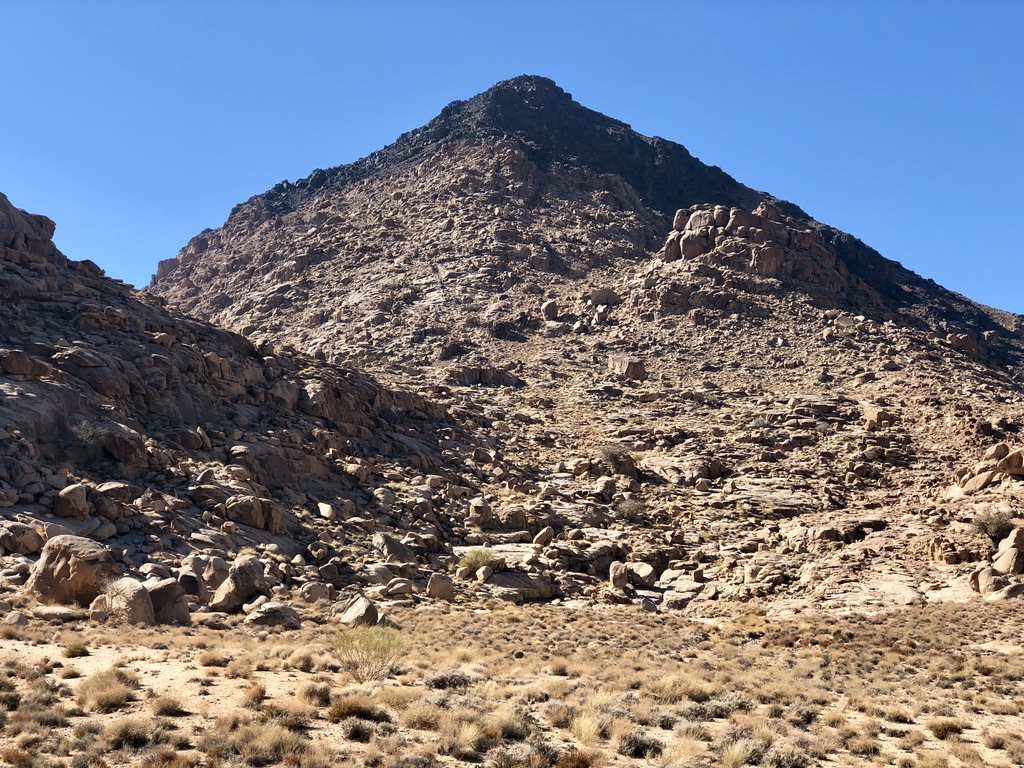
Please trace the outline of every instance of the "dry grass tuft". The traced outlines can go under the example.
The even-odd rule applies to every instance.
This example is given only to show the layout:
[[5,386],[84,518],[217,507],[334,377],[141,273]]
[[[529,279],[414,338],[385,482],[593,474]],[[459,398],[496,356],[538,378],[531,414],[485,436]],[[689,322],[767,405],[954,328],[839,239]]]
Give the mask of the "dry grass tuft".
[[103,713],[122,708],[134,699],[134,693],[140,686],[138,678],[134,673],[118,668],[112,668],[92,674],[83,680],[78,686],[76,700],[80,706],[93,711]]

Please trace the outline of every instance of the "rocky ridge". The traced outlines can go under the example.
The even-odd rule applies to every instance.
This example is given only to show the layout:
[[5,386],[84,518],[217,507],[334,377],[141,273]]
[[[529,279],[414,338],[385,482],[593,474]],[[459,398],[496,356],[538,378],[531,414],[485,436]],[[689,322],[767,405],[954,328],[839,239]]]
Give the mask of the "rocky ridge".
[[[95,611],[128,615],[117,606],[138,601],[140,580],[160,610],[178,622],[200,608],[236,611],[257,595],[308,602],[334,599],[340,590],[365,586],[371,577],[389,586],[387,560],[397,574],[425,582],[418,561],[432,571],[450,566],[455,519],[440,510],[465,507],[479,492],[479,478],[502,465],[490,438],[463,430],[441,407],[407,391],[386,388],[361,373],[286,353],[164,309],[160,302],[104,276],[95,263],[70,261],[52,245],[53,221],[17,210],[0,194],[0,546],[6,555],[0,579],[7,590],[21,585],[44,601],[92,606]],[[258,575],[247,579],[241,551],[259,551]]]

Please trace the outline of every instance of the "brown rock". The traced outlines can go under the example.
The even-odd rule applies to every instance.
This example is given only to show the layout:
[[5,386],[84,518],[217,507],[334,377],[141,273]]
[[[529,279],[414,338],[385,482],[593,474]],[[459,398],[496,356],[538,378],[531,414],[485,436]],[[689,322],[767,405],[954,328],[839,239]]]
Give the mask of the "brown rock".
[[120,568],[114,564],[106,547],[96,542],[81,537],[62,535],[50,539],[43,547],[40,559],[33,568],[25,589],[46,602],[87,606],[102,593],[106,585],[120,576]]

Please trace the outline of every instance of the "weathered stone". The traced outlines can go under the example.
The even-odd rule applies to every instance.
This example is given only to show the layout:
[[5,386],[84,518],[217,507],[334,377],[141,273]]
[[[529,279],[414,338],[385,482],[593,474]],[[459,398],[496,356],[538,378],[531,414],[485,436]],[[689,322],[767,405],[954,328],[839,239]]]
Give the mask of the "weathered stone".
[[32,555],[38,553],[43,546],[43,539],[34,527],[15,521],[5,520],[0,522],[0,550],[19,555]]
[[609,566],[609,585],[614,589],[621,590],[626,588],[629,582],[629,572],[625,563],[616,561]]
[[1012,546],[1001,551],[993,563],[993,568],[1000,573],[1008,575],[1016,575],[1024,573],[1024,551]]
[[280,602],[268,601],[263,603],[250,612],[243,623],[247,625],[279,627],[285,629],[301,629],[301,621],[296,611],[291,606]]
[[337,604],[332,612],[336,615],[341,623],[351,628],[362,626],[374,626],[378,621],[378,612],[375,604],[363,595],[355,595],[349,599]]
[[382,533],[375,533],[371,542],[375,550],[388,562],[394,562],[403,563],[416,561],[416,557],[410,549],[392,536]]
[[648,376],[643,360],[638,358],[624,355],[609,355],[608,360],[608,367],[611,372],[622,379],[636,381],[645,381]]
[[96,542],[84,538],[64,535],[54,537],[47,541],[42,550],[40,560],[35,564],[25,589],[46,602],[87,606],[105,589],[106,585],[120,576],[120,569],[113,561],[107,548]]
[[643,588],[652,588],[657,582],[658,578],[657,573],[654,567],[648,563],[644,562],[630,562],[626,564],[629,572],[629,576],[634,585]]
[[426,593],[427,597],[453,602],[455,598],[455,588],[454,583],[451,578],[444,574],[437,572],[431,574],[426,589]]
[[187,625],[190,621],[190,613],[186,594],[179,580],[171,577],[158,580],[144,582],[143,585],[149,594],[153,606],[155,622],[160,624]]
[[78,483],[63,488],[54,502],[53,508],[54,514],[60,517],[85,517],[89,512],[89,507],[87,499],[87,487]]
[[151,626],[156,623],[152,601],[149,593],[140,581],[129,577],[124,577],[109,584],[105,591],[94,600],[90,606],[90,611],[101,611],[116,620],[135,625]]
[[211,609],[228,613],[235,613],[241,610],[243,604],[258,594],[270,595],[264,576],[263,566],[256,557],[243,557],[233,563],[225,580],[217,589],[209,604]]

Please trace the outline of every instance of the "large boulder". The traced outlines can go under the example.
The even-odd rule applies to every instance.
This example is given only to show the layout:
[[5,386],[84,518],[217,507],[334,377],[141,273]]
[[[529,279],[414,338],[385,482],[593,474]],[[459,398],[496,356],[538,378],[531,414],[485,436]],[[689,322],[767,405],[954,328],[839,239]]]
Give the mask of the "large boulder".
[[87,487],[81,484],[71,484],[61,490],[54,502],[53,513],[59,517],[83,517],[90,513],[87,498]]
[[26,591],[37,596],[45,602],[87,606],[106,589],[107,585],[121,576],[121,568],[113,562],[109,550],[103,545],[86,538],[69,535],[59,535],[48,540],[42,550],[40,559],[35,565],[26,584]]
[[234,613],[240,611],[243,605],[257,595],[271,595],[265,579],[263,567],[257,557],[241,557],[231,565],[226,579],[218,587],[209,605],[213,610]]
[[444,600],[452,603],[455,599],[455,588],[453,580],[445,574],[436,572],[431,574],[426,589],[426,594],[429,598]]
[[105,613],[112,618],[134,625],[153,626],[156,622],[153,604],[149,593],[140,581],[129,577],[124,577],[111,583],[103,594],[99,595],[90,606],[91,611]]
[[0,522],[0,551],[20,555],[32,555],[38,553],[44,544],[43,539],[33,527],[20,522],[8,520]]
[[151,598],[156,622],[160,624],[169,624],[184,625],[190,623],[190,614],[187,596],[182,586],[176,578],[170,577],[158,580],[148,581],[142,584]]
[[297,613],[292,607],[284,603],[269,601],[260,605],[247,616],[243,623],[248,625],[261,626],[273,626],[288,629],[301,629],[301,622]]
[[332,610],[332,614],[338,617],[340,622],[351,628],[362,626],[372,626],[378,623],[378,612],[374,603],[361,594],[357,594],[344,601],[339,601]]

